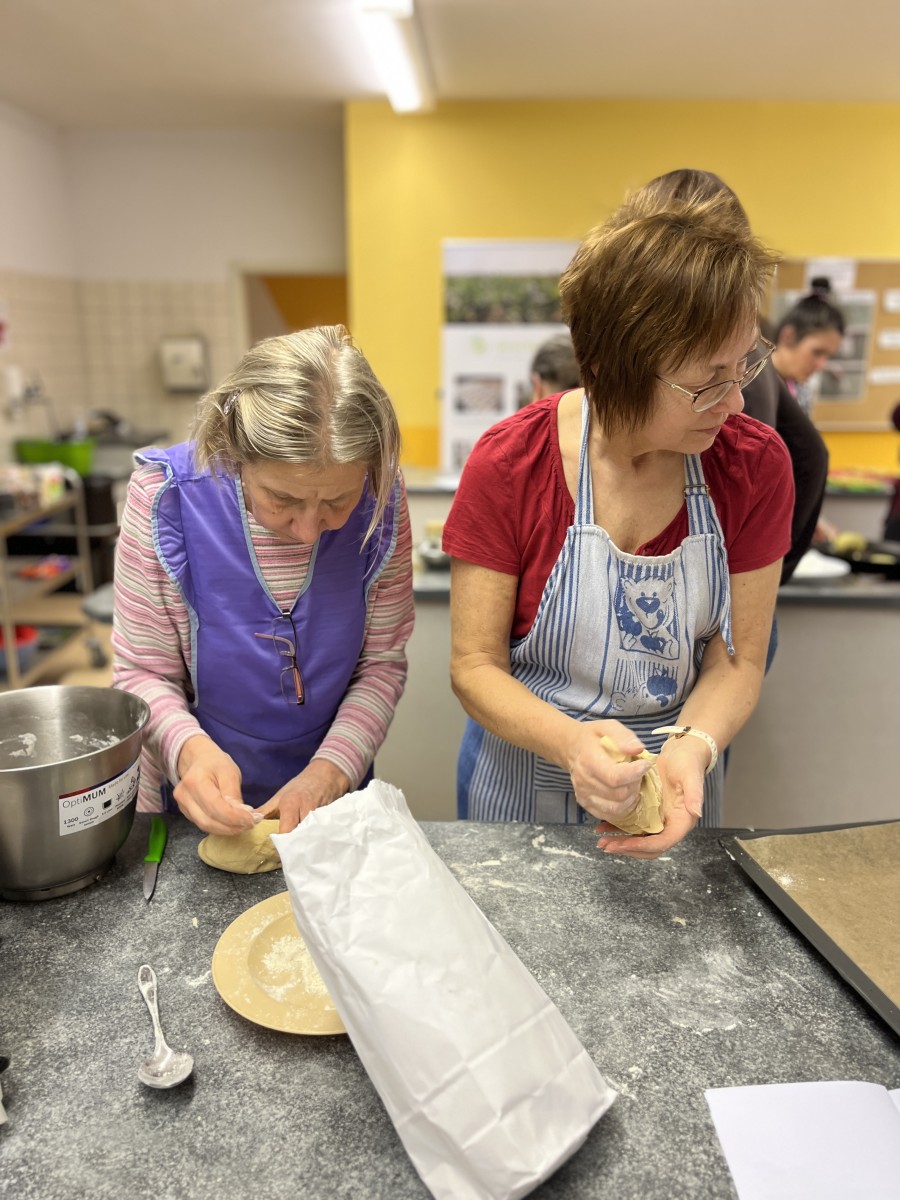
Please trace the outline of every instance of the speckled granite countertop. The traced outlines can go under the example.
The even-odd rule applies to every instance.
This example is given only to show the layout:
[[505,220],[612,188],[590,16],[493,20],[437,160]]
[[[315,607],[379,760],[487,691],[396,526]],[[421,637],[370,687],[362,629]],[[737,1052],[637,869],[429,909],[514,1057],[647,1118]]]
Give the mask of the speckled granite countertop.
[[[427,1200],[427,1195],[347,1037],[295,1037],[263,1029],[239,1017],[219,999],[209,967],[218,936],[239,913],[285,887],[281,873],[235,878],[207,867],[195,855],[200,832],[175,818],[152,903],[140,895],[149,817],[139,816],[117,862],[100,883],[67,897],[35,904],[0,902],[0,1049],[13,1060],[2,1081],[9,1122],[0,1129],[0,1193],[16,1200],[223,1200],[351,1197],[355,1200]],[[532,1195],[570,1200],[708,1200],[735,1195],[703,1098],[704,1087],[785,1081],[859,1079],[900,1087],[900,1042],[753,886],[721,847],[719,833],[700,831],[657,863],[643,864],[597,853],[586,828],[448,823],[422,825],[433,846],[555,1002],[620,1096],[579,1152]],[[153,964],[159,978],[161,1019],[170,1044],[195,1054],[195,1076],[171,1092],[153,1092],[138,1083],[136,1068],[152,1047],[152,1030],[135,978],[142,962]]]

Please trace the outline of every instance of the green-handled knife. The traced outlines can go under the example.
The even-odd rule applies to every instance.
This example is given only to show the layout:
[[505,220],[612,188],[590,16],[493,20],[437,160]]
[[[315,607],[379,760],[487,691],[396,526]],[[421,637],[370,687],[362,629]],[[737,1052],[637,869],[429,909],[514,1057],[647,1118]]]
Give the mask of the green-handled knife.
[[143,892],[145,898],[148,902],[154,893],[159,867],[167,840],[167,826],[162,817],[154,816],[151,823],[148,852],[144,859]]

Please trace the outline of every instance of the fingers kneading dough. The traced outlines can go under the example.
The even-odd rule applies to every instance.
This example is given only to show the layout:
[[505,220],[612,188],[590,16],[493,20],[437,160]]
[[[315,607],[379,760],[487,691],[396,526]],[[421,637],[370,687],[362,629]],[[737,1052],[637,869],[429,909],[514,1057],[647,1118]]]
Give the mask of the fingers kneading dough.
[[234,836],[209,834],[198,844],[198,856],[208,865],[231,873],[250,874],[267,872],[281,867],[281,861],[269,835],[278,832],[279,821],[275,819],[264,819],[251,829]]
[[[638,805],[632,812],[614,824],[617,828],[630,835],[655,834],[663,831],[664,825],[661,815],[661,783],[658,770],[654,764],[642,778]],[[639,759],[648,759],[655,763],[657,757],[645,750],[639,755],[627,755],[622,752],[612,738],[605,736],[601,738],[600,744],[616,762],[633,761]]]

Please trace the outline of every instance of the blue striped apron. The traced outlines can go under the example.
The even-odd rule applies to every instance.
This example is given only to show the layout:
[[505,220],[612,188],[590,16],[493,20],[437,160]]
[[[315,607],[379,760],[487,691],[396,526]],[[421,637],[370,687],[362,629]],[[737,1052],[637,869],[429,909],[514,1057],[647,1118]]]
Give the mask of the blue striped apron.
[[[704,478],[699,455],[685,456],[685,488],[689,527],[687,538],[671,554],[644,558],[619,551],[603,528],[594,524],[591,472],[588,457],[588,400],[582,405],[582,436],[574,519],[542,595],[534,623],[527,635],[510,643],[511,674],[540,698],[577,720],[616,719],[630,727],[650,751],[658,753],[665,736],[650,734],[654,727],[677,724],[681,709],[695,683],[706,644],[719,630],[729,654],[733,654],[728,563],[722,530]],[[569,773],[537,755],[507,743],[469,719],[463,736],[458,765],[458,815],[463,819],[579,823],[595,821],[576,801]],[[702,825],[720,824],[723,764],[706,776]]]

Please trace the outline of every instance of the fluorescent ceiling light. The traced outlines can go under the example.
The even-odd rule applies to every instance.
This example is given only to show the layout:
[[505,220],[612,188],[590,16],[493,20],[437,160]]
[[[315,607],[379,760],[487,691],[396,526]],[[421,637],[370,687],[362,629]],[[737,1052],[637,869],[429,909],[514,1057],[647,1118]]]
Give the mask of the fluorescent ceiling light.
[[421,111],[433,108],[435,99],[431,74],[412,0],[354,0],[362,34],[377,70],[383,87],[395,112]]

